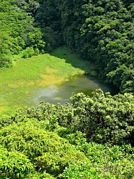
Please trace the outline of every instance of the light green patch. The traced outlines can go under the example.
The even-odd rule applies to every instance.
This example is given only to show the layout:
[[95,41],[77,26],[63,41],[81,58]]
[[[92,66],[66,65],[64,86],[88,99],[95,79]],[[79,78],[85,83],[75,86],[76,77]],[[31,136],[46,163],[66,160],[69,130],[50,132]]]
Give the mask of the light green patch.
[[[31,105],[30,100],[32,97],[32,92],[40,87],[45,87],[52,84],[60,84],[66,81],[71,78],[71,77],[76,75],[83,74],[87,71],[87,64],[83,61],[76,55],[70,52],[68,49],[64,48],[59,48],[51,54],[42,54],[37,56],[33,56],[32,58],[18,60],[12,68],[6,69],[1,69],[0,72],[0,112],[6,111],[15,110],[18,108]],[[89,68],[89,63],[88,66]]]

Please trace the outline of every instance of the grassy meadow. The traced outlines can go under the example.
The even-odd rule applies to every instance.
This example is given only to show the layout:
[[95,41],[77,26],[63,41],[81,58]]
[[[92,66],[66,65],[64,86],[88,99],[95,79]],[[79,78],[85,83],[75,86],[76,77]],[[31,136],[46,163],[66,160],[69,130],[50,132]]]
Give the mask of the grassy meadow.
[[[42,54],[26,59],[21,59],[17,60],[12,68],[5,69],[1,69],[0,72],[0,113],[7,113],[15,110],[22,107],[26,106],[31,105],[30,99],[32,98],[32,92],[37,89],[40,88],[45,87],[49,85],[56,84],[60,84],[66,81],[73,76],[81,74],[84,74],[87,70],[87,64],[81,60],[78,56],[74,54],[69,50],[65,48],[60,48],[56,50],[51,54],[45,53],[47,54]],[[79,66],[76,65],[79,64]]]

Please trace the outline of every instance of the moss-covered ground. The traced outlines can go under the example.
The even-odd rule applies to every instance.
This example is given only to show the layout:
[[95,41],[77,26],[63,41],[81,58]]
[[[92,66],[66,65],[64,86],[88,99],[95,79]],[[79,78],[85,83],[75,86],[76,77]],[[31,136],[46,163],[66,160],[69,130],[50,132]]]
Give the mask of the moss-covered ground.
[[11,111],[13,111],[19,108],[26,106],[31,105],[30,100],[32,93],[32,91],[41,87],[45,87],[52,84],[60,84],[64,82],[73,76],[78,75],[84,74],[88,69],[87,68],[88,65],[83,61],[75,54],[73,53],[69,50],[64,47],[63,47],[56,50],[51,54],[46,53],[26,59],[20,59],[16,61],[13,67],[6,69],[1,69],[0,72],[0,113],[7,112],[11,113]]

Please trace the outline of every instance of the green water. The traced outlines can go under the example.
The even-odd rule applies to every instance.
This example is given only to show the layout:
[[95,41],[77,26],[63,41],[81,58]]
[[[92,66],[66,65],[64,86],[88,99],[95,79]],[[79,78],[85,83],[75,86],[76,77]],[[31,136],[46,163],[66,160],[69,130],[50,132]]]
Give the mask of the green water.
[[[91,76],[95,76],[97,72],[93,65],[92,65],[87,61],[81,59],[77,54],[73,53],[65,47],[57,48],[52,54],[41,54],[37,56],[34,56],[25,60],[23,59],[18,59],[12,68],[6,69],[0,69],[0,113],[10,113],[15,111],[19,108],[21,108],[38,104],[41,101],[45,101],[53,103],[58,103],[56,102],[64,103],[69,100],[70,96],[71,96],[75,93],[82,92],[89,95],[96,89],[100,88],[104,91],[111,91],[107,86],[95,79],[91,78]],[[90,76],[83,76],[88,73]]]
[[32,99],[34,104],[37,104],[41,102],[42,101],[44,101],[52,103],[63,103],[67,102],[72,95],[76,93],[82,92],[86,94],[87,95],[91,95],[92,92],[97,89],[101,89],[106,92],[107,91],[111,91],[110,87],[109,87],[101,82],[89,76],[87,76],[81,75],[83,76],[78,76],[66,82],[59,86],[57,85],[51,85],[45,88],[41,88],[35,91],[33,95],[33,99]]

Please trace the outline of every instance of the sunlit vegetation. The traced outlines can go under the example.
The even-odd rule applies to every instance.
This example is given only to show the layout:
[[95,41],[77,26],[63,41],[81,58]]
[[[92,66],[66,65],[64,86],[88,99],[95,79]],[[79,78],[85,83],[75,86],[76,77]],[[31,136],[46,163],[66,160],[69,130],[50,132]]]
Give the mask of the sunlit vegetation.
[[[134,179],[134,74],[134,4],[133,0],[50,0],[1,0],[0,3],[0,179],[108,179]],[[58,104],[42,103],[36,106],[31,102],[31,96],[36,88],[44,87],[54,84],[61,84],[76,75],[87,73],[96,76],[104,81],[113,85],[118,94],[112,96],[109,92],[105,93],[101,90],[94,91],[90,97],[80,93],[73,95],[68,103],[64,104]]]
[[[21,58],[21,59],[16,62],[12,68],[5,69],[1,69],[0,72],[0,112],[11,112],[11,110],[15,111],[17,107],[18,108],[26,106],[32,105],[32,95],[34,91],[35,90],[39,88],[46,87],[50,85],[59,84],[65,82],[74,76],[86,73],[90,65],[89,63],[85,63],[76,55],[72,53],[68,50],[65,48],[60,48],[56,50],[51,55],[47,53],[36,56],[34,56],[31,58],[26,59],[26,60]],[[79,61],[79,67],[72,65]]]
[[1,0],[0,5],[0,67],[6,66],[7,68],[10,64],[11,66],[12,59],[12,55],[14,55],[18,54],[23,51],[23,55],[22,55],[24,58],[29,57],[35,54],[37,54],[44,49],[45,44],[43,40],[42,39],[42,33],[40,29],[34,24],[34,20],[32,16],[28,14],[28,13],[18,6],[15,0],[11,0],[5,1],[7,0]]
[[0,46],[2,47],[0,53],[0,66],[8,66],[12,60],[11,55],[20,53],[23,51],[22,57],[26,58],[44,51],[45,50],[51,51],[55,48],[64,44],[76,51],[85,59],[95,63],[98,69],[98,77],[113,84],[120,92],[133,92],[134,80],[134,67],[133,60],[134,52],[133,36],[134,32],[133,13],[134,5],[132,1],[127,2],[122,0],[115,1],[115,0],[105,2],[105,0],[95,1],[90,0],[82,1],[70,1],[54,0],[56,1],[48,0],[45,1],[41,0],[36,0],[15,2],[15,0],[10,0],[8,1],[2,0],[0,7],[0,16],[1,20],[0,33]]
[[[115,97],[114,101],[109,94],[105,95],[102,91],[98,91],[91,98],[87,97],[82,94],[78,94],[72,97],[71,102],[63,106],[64,105],[55,105],[47,103],[41,104],[37,107],[29,108],[28,110],[17,113],[11,117],[5,118],[1,118],[0,123],[1,130],[0,131],[0,141],[1,149],[0,158],[1,156],[0,165],[0,176],[4,178],[8,177],[17,178],[28,178],[32,177],[43,178],[47,177],[50,178],[84,178],[82,179],[89,178],[132,178],[134,174],[134,151],[132,147],[134,145],[133,140],[133,130],[134,108],[132,96],[126,93],[126,98],[122,104],[120,101],[124,98],[122,94]],[[105,111],[106,102],[107,102],[108,107]],[[118,107],[119,103],[122,110]],[[125,115],[126,119],[124,120]]]

